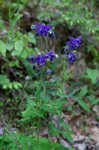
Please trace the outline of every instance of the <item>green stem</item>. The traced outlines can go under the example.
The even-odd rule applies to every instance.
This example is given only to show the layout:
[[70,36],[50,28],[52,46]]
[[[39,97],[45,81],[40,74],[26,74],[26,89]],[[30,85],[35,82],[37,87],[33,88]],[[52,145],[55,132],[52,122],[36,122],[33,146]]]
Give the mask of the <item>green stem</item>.
[[48,48],[48,37],[45,37],[45,45],[46,43],[45,48],[46,46],[45,50],[48,50],[49,46]]
[[[40,92],[42,87],[43,75],[41,68],[40,70],[40,74],[41,72],[40,76],[40,80],[39,89],[40,87],[39,92],[38,98],[39,102],[38,107],[40,110],[40,106],[42,105],[42,102],[40,96]],[[39,136],[40,130],[41,118],[39,116],[38,125],[38,144],[39,142]]]
[[40,38],[40,49],[43,50],[43,41],[41,35]]

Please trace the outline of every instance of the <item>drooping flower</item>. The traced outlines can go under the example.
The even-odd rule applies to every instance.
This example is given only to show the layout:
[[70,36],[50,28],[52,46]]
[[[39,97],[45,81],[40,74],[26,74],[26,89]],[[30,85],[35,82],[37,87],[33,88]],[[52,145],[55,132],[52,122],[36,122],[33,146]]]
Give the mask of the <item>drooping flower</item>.
[[54,52],[53,50],[50,51],[46,53],[47,58],[51,61],[53,61],[56,56],[57,58],[57,56]]
[[70,36],[69,41],[66,42],[66,43],[72,50],[76,49],[80,46],[81,42],[81,40],[82,36],[80,36],[76,38],[71,37]]
[[81,44],[81,42],[82,36],[78,36],[77,38],[70,37],[69,39],[70,40],[66,42],[66,46],[64,50],[64,52],[66,55],[67,60],[70,62],[74,62],[76,58],[75,53],[74,55],[74,50],[78,48]]
[[55,35],[54,31],[49,31],[49,35],[48,35],[50,38],[54,38],[55,36]]
[[64,50],[65,55],[66,54],[69,54],[72,50],[70,46],[66,46]]
[[52,25],[48,25],[42,24],[37,23],[37,24],[31,26],[31,29],[36,30],[36,35],[39,36],[48,36],[52,38],[56,37],[55,36],[54,31],[52,31],[50,30],[54,27]]
[[47,57],[42,55],[38,55],[35,59],[35,63],[36,62],[38,66],[44,66],[46,62]]
[[29,59],[33,62],[31,63],[35,63],[35,57],[33,56],[29,56]]
[[69,63],[70,61],[71,63],[75,61],[76,57],[74,53],[72,52],[71,52],[66,56]]
[[35,63],[39,66],[44,66],[46,64],[46,60],[50,60],[52,62],[53,61],[56,56],[57,58],[57,55],[55,54],[53,50],[52,50],[48,52],[47,51],[45,55],[39,55],[35,57],[34,56],[30,56],[29,59],[33,62],[31,63]]
[[36,35],[40,36],[40,35],[44,36],[48,36],[48,31],[52,28],[54,27],[50,25],[41,24],[43,25],[39,24],[36,24]]

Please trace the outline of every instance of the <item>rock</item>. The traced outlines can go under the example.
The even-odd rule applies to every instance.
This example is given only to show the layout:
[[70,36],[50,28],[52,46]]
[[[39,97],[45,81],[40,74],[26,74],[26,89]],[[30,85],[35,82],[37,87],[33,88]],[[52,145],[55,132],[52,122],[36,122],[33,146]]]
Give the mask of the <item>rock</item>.
[[41,130],[39,135],[45,137],[43,136],[48,136],[48,128],[44,128],[46,129]]
[[61,145],[62,145],[67,148],[71,148],[70,144],[62,139],[60,139],[60,141]]
[[97,113],[98,116],[99,114],[99,105],[95,105],[93,108],[93,111]]
[[86,137],[84,136],[75,136],[73,142],[76,143],[80,143],[78,142],[83,143],[81,142],[85,141]]
[[86,150],[86,144],[84,143],[80,144],[75,144],[74,147],[75,148],[78,150]]
[[94,127],[90,129],[90,133],[91,139],[92,139],[98,143],[99,143],[99,128],[95,127]]

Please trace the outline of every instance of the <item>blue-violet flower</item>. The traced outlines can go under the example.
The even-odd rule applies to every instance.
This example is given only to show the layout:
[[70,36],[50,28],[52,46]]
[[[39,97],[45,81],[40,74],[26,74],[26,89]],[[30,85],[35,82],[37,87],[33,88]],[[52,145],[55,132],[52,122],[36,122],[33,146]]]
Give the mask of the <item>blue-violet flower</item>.
[[54,52],[53,50],[52,50],[48,52],[44,55],[39,55],[35,57],[34,56],[30,56],[29,58],[32,62],[33,63],[37,63],[38,66],[44,66],[46,63],[47,58],[48,60],[53,61],[56,56],[57,58],[57,56]]
[[68,39],[70,40],[66,42],[67,46],[68,44],[69,46],[72,50],[76,49],[80,46],[81,42],[81,40],[82,36],[80,36],[76,38],[71,37]]
[[48,25],[42,24],[37,23],[37,24],[31,26],[31,29],[36,30],[36,35],[39,36],[48,36],[52,38],[56,37],[55,36],[54,31],[52,31],[50,30],[54,27],[52,25]]
[[74,53],[72,52],[71,52],[66,56],[69,63],[70,61],[71,63],[75,61],[76,57]]
[[50,51],[46,53],[47,58],[51,61],[53,61],[56,56],[57,58],[57,56],[54,52],[53,50]]
[[49,35],[48,35],[50,38],[54,38],[55,36],[55,35],[54,31],[49,31]]
[[46,62],[46,56],[41,55],[37,55],[39,56],[36,56],[35,61],[36,62],[38,66],[44,66]]

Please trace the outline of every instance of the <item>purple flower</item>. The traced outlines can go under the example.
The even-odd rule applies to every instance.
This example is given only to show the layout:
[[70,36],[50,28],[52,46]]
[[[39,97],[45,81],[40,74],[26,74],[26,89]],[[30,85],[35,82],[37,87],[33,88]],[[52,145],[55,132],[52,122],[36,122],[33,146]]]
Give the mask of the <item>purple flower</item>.
[[38,66],[42,66],[45,65],[47,57],[42,55],[39,55],[35,57],[34,56],[30,56],[29,58],[32,62],[33,63],[37,63]]
[[35,63],[35,57],[33,56],[29,56],[29,59],[33,62],[31,63]]
[[77,49],[80,45],[81,44],[81,40],[82,36],[80,36],[76,38],[71,37],[68,39],[70,40],[66,42],[67,46],[68,44],[69,46],[73,51],[73,49]]
[[37,23],[37,24],[31,26],[31,27],[32,30],[36,30],[36,35],[39,36],[48,36],[52,38],[56,37],[55,36],[54,31],[52,31],[50,30],[54,27],[52,25],[48,25],[42,24]]
[[71,63],[75,61],[76,57],[74,53],[72,52],[71,52],[66,56],[69,63],[70,61]]
[[72,50],[70,46],[66,46],[64,50],[64,53],[67,54],[71,52]]
[[44,66],[46,64],[46,60],[49,59],[51,61],[53,61],[56,56],[57,58],[57,56],[54,52],[53,50],[52,50],[48,52],[44,55],[39,55],[35,57],[34,56],[30,56],[29,58],[32,62],[33,63],[37,63],[38,66]]
[[57,58],[57,56],[54,52],[53,50],[50,51],[46,53],[47,58],[51,61],[53,61],[56,56]]
[[54,38],[55,36],[55,35],[54,31],[49,31],[49,35],[48,35],[50,38]]
[[74,62],[76,58],[75,53],[74,55],[73,50],[77,49],[80,45],[81,44],[81,40],[82,36],[78,36],[77,38],[70,37],[69,39],[70,40],[65,43],[67,44],[64,50],[64,52],[66,55],[68,61],[70,62]]
[[44,66],[46,62],[46,56],[39,55],[35,58],[35,62],[36,62],[38,66]]
[[53,26],[52,25],[48,25],[42,24],[43,25],[39,24],[37,24],[35,25],[36,29],[36,35],[40,36],[40,35],[44,36],[48,36],[49,32],[48,34],[48,31],[53,28]]
[[52,70],[48,68],[46,71],[47,74],[51,74],[52,72]]

